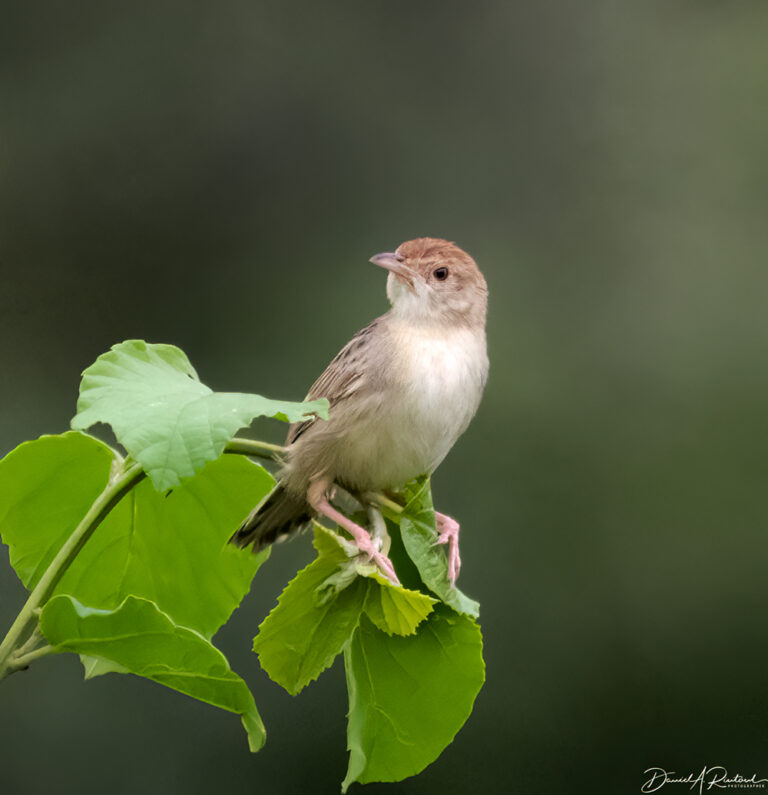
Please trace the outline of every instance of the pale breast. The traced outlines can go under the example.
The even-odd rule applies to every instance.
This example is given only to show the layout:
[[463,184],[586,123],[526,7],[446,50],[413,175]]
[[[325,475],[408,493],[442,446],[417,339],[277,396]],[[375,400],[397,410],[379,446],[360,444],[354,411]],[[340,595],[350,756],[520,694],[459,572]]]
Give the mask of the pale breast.
[[403,404],[403,422],[420,441],[424,454],[427,472],[434,470],[469,424],[478,407],[487,376],[488,364],[484,332],[459,329],[450,331],[426,330],[412,331],[400,339],[399,350],[407,380],[407,396]]
[[441,333],[436,330],[400,329],[396,326],[390,330],[394,354],[391,364],[393,373],[382,393],[375,415],[368,415],[351,433],[341,455],[343,478],[362,488],[377,489],[400,486],[412,478],[436,468],[468,425],[477,410],[487,375],[488,364],[484,333],[473,333],[467,330],[451,330]]

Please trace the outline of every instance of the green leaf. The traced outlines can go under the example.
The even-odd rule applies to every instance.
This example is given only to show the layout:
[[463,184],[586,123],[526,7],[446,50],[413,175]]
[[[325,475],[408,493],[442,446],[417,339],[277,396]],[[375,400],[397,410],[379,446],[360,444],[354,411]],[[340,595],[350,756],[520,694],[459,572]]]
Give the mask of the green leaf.
[[84,430],[98,422],[109,423],[122,445],[142,466],[159,491],[178,485],[181,478],[192,476],[207,462],[220,457],[226,443],[237,430],[250,424],[255,417],[268,416],[291,422],[309,419],[315,416],[328,418],[328,403],[325,399],[304,403],[275,401],[256,395],[237,393],[216,393],[199,381],[197,374],[184,353],[172,345],[150,344],[140,340],[128,340],[114,346],[84,371],[73,429]]
[[6,455],[0,462],[0,530],[3,542],[9,546],[11,564],[26,587],[32,590],[64,541],[72,532],[106,485],[113,462],[113,451],[106,445],[87,435],[69,432],[60,436],[49,435],[22,444]]
[[100,657],[85,655],[80,655],[80,659],[84,669],[84,678],[87,680],[109,673],[123,673],[121,674],[131,673],[130,670],[118,664]]
[[370,577],[376,581],[370,583],[364,607],[366,615],[378,628],[388,634],[411,635],[415,633],[418,626],[432,611],[437,601],[428,595],[401,587],[396,587],[384,576],[376,570]]
[[294,695],[315,679],[330,665],[348,641],[357,624],[365,601],[367,584],[363,578],[353,578],[341,591],[327,587],[327,581],[337,573],[341,564],[348,559],[343,548],[332,539],[329,531],[316,526],[314,543],[319,555],[313,562],[299,572],[283,591],[276,606],[261,624],[253,645],[262,667],[272,679]]
[[258,653],[261,665],[272,679],[294,695],[328,668],[350,639],[364,610],[383,631],[405,635],[413,633],[420,622],[431,612],[436,601],[427,595],[395,586],[373,566],[360,557],[355,546],[335,533],[316,523],[313,543],[318,553],[317,558],[297,574],[278,599],[278,604],[261,624],[253,648]]
[[103,610],[86,607],[71,596],[56,596],[44,606],[40,619],[41,632],[57,651],[73,652],[102,660],[100,673],[106,673],[107,669],[128,671],[225,710],[239,714],[247,733],[250,749],[255,752],[263,746],[266,734],[253,698],[244,681],[232,671],[224,655],[200,634],[177,624],[149,600],[128,596],[115,610]]
[[445,545],[437,544],[438,533],[435,527],[435,519],[429,477],[423,477],[408,484],[405,491],[407,503],[402,514],[393,519],[399,523],[403,544],[409,556],[417,568],[424,584],[443,601],[459,613],[476,618],[479,614],[479,604],[450,583]]
[[433,761],[452,740],[471,712],[474,701],[484,681],[481,629],[473,620],[438,605],[414,637],[389,636],[380,631],[365,617],[361,618],[359,626],[344,654],[350,703],[348,725],[349,767],[341,789],[344,793],[352,782],[395,781],[417,774]]
[[[265,555],[254,555],[226,543],[247,512],[266,495],[275,482],[264,469],[241,456],[230,455],[208,464],[200,473],[166,495],[157,492],[147,480],[139,484],[115,506],[77,556],[53,592],[70,594],[85,604],[108,609],[116,608],[129,593],[150,599],[177,622],[210,638],[240,603]],[[60,436],[47,436],[21,445],[0,461],[0,533],[10,548],[11,563],[28,589],[32,587],[107,483],[114,460],[111,448],[82,433],[69,432]]]

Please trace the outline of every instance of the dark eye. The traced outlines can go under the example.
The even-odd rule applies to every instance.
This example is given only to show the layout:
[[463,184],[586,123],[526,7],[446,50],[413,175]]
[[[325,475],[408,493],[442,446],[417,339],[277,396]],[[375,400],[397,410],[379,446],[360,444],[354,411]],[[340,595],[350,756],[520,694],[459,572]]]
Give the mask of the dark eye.
[[440,267],[434,270],[433,274],[436,279],[440,281],[444,281],[448,276],[449,272],[447,267]]

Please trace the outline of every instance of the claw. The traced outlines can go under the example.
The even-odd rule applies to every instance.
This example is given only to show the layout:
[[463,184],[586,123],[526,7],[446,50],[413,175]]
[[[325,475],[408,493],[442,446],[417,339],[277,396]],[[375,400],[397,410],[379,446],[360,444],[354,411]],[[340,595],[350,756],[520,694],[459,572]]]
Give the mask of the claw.
[[375,540],[362,528],[358,526],[359,530],[366,535],[355,538],[357,546],[361,553],[367,555],[368,560],[372,561],[393,584],[400,585],[392,563],[388,557],[379,551],[379,547]]
[[353,537],[358,549],[372,561],[393,584],[399,586],[400,582],[395,572],[393,564],[387,556],[380,551],[381,541],[372,539],[371,535],[362,527],[351,520],[330,505],[324,494],[324,483],[319,482],[316,490],[311,488],[308,494],[308,500],[316,511],[330,519],[349,532]]
[[459,523],[450,517],[435,511],[436,525],[439,534],[436,544],[449,544],[448,557],[448,571],[451,587],[454,587],[461,567],[458,539],[460,527]]

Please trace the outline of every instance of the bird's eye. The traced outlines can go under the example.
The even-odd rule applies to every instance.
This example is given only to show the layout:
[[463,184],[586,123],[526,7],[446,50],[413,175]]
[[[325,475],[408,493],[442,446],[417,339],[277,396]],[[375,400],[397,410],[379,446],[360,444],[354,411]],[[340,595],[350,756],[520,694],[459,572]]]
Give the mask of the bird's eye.
[[440,281],[444,281],[448,276],[449,272],[447,267],[440,267],[434,270],[433,274],[436,279]]

